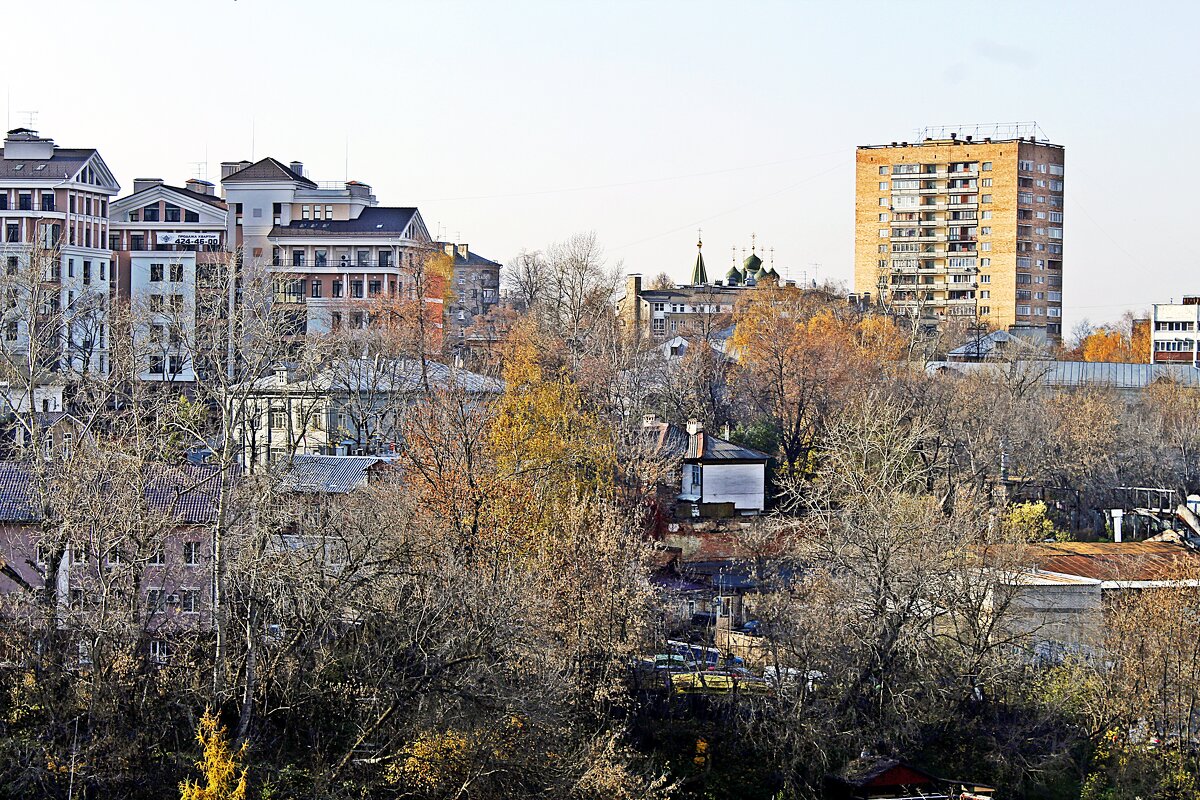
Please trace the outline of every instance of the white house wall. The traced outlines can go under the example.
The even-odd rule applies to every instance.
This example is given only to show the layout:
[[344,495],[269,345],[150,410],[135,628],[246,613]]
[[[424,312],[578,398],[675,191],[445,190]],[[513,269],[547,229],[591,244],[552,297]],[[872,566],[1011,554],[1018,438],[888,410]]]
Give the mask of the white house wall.
[[744,464],[710,464],[703,464],[703,472],[702,503],[733,503],[738,510],[763,510],[765,506],[765,468],[763,464],[752,463]]

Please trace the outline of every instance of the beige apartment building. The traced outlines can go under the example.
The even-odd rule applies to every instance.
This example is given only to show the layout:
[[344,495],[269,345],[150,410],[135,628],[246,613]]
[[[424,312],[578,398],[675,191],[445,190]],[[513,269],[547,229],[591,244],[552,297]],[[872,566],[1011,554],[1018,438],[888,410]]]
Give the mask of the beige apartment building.
[[940,132],[917,143],[903,142],[858,147],[856,162],[855,292],[899,315],[912,317],[930,325],[956,318],[982,321],[994,327],[1050,343],[1061,342],[1063,240],[1064,148],[1033,136],[1002,138]]

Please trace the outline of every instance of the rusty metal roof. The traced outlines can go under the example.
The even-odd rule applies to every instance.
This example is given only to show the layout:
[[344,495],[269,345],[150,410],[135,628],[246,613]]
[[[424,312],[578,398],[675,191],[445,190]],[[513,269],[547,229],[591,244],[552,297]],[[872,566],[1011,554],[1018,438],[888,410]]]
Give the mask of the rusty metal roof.
[[1107,581],[1153,581],[1195,576],[1200,573],[1200,553],[1174,543],[1164,542],[1099,542],[1093,543],[1068,542],[1031,545],[1028,554],[1041,570]]

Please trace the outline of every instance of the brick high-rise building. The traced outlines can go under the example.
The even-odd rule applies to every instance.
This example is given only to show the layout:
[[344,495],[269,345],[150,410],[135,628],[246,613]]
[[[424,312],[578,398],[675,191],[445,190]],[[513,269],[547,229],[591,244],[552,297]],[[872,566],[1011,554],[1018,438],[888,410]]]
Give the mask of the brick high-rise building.
[[856,188],[855,290],[893,311],[931,324],[951,318],[967,318],[1053,343],[1061,341],[1064,147],[1025,134],[1036,126],[1018,126],[1010,139],[940,132],[917,143],[861,146],[857,149]]

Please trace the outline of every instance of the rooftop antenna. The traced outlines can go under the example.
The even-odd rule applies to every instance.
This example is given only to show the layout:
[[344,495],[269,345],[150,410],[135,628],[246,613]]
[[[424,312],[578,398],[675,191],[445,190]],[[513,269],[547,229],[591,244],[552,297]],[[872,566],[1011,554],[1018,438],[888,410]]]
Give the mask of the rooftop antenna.
[[251,127],[251,161],[255,161],[255,151],[256,129],[256,121],[252,116]]
[[205,161],[198,161],[194,162],[188,162],[193,166],[196,178],[200,180],[206,180],[207,174]]
[[813,262],[808,265],[813,268],[813,280],[815,284],[815,282],[822,266],[822,264],[818,262]]
[[38,110],[31,110],[29,111],[18,111],[18,115],[26,115],[28,121],[25,127],[31,130],[36,130],[36,118],[38,114]]
[[348,168],[349,156],[349,136],[347,131],[345,142],[345,161],[344,165],[345,175],[344,181],[349,182],[349,172]]

